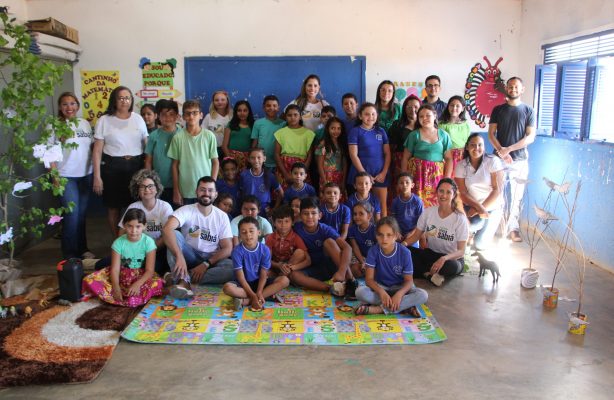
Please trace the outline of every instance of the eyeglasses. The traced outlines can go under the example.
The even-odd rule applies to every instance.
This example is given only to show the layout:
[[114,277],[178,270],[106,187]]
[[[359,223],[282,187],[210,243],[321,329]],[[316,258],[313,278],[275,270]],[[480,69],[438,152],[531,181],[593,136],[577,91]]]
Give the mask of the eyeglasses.
[[150,184],[148,185],[139,185],[139,189],[142,190],[152,190],[156,188],[155,184]]
[[429,88],[436,88],[440,87],[440,84],[427,84],[426,87]]
[[187,111],[183,113],[185,117],[186,116],[196,116],[200,114],[200,111]]
[[118,100],[122,102],[131,102],[131,97],[127,96],[121,96],[123,97],[118,97]]

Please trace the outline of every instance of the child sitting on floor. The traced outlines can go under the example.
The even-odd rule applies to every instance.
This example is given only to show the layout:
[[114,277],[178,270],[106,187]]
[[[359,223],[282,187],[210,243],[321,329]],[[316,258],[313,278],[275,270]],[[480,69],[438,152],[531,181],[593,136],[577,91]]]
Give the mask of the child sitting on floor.
[[271,252],[271,266],[280,275],[287,276],[291,275],[294,271],[305,268],[311,264],[311,260],[306,247],[303,241],[292,229],[293,221],[293,210],[288,206],[282,206],[272,211],[272,218],[275,231],[266,237],[265,241]]
[[268,271],[271,266],[271,254],[269,248],[259,241],[259,234],[258,221],[253,217],[245,217],[239,223],[239,231],[241,243],[233,249],[231,256],[235,273],[236,281],[227,282],[223,287],[223,292],[235,299],[235,309],[239,310],[243,306],[250,305],[251,310],[262,310],[266,298],[274,295],[290,284],[287,276],[279,276],[275,278],[268,278]]
[[400,233],[399,227],[394,217],[383,217],[376,225],[377,244],[370,249],[366,261],[366,286],[359,286],[356,291],[356,298],[363,303],[354,310],[356,315],[399,313],[405,310],[414,317],[420,317],[420,313],[415,306],[425,303],[429,297],[426,291],[415,287],[413,281],[413,268],[411,254],[408,249],[397,242],[397,238]]
[[370,202],[361,201],[355,204],[352,210],[353,219],[353,223],[349,229],[348,236],[348,240],[352,248],[353,254],[350,267],[352,272],[355,277],[363,277],[365,273],[366,267],[365,263],[366,257],[370,249],[376,242],[375,225],[373,222],[373,208]]
[[145,214],[141,209],[132,208],[126,212],[122,222],[126,233],[115,240],[112,245],[111,266],[95,272],[85,277],[82,286],[83,292],[91,292],[107,303],[130,307],[136,307],[147,303],[151,297],[162,295],[163,281],[154,271],[156,252],[156,245],[154,239],[143,233],[147,222]]

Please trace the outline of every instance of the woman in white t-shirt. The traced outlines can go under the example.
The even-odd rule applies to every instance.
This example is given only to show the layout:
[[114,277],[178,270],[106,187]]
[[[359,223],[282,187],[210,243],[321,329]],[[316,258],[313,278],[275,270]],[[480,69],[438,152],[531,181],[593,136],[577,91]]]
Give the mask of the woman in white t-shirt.
[[321,111],[324,106],[329,105],[329,103],[319,97],[320,95],[320,79],[316,74],[311,74],[305,78],[302,84],[300,93],[297,98],[289,104],[295,104],[299,107],[304,127],[314,132],[319,128]]
[[[90,124],[85,119],[76,117],[80,106],[79,100],[73,93],[63,92],[58,99],[58,117],[66,122],[74,132],[74,136],[62,142],[63,154],[63,161],[51,164],[51,169],[57,169],[60,176],[66,179],[64,191],[61,196],[61,203],[63,207],[68,207],[69,203],[73,203],[72,211],[65,214],[62,221],[63,227],[61,246],[64,259],[73,258],[95,258],[94,254],[88,250],[86,235],[86,215],[89,198],[92,188],[92,145],[94,141]],[[49,140],[49,144],[55,144],[59,141],[53,134]]]
[[426,208],[419,218],[415,229],[409,239],[405,239],[407,243],[415,243],[424,233],[427,240],[427,249],[410,247],[414,269],[414,278],[427,278],[437,286],[441,286],[445,277],[453,277],[463,272],[465,247],[468,237],[468,222],[463,210],[458,194],[458,187],[452,178],[442,178],[437,185],[437,195],[438,205]]
[[119,234],[117,226],[120,220],[120,210],[126,207],[133,201],[129,189],[130,180],[135,173],[144,167],[144,149],[148,138],[147,128],[142,117],[136,113],[132,112],[134,99],[130,90],[124,86],[120,86],[111,91],[108,107],[103,116],[98,120],[95,128],[93,158],[93,189],[96,194],[102,195],[104,204],[107,208],[108,222],[114,238]]
[[484,141],[479,133],[474,133],[469,136],[464,151],[463,158],[455,167],[455,178],[469,223],[469,231],[474,235],[473,242],[476,250],[483,250],[492,239],[501,220],[503,199],[502,194],[504,171],[504,166],[500,158],[493,155],[485,154],[484,147]]

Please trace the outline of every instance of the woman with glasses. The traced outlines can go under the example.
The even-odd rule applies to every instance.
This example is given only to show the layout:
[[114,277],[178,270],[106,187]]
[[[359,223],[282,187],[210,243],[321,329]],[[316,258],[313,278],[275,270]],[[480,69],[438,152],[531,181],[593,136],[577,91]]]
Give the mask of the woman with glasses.
[[133,112],[133,96],[130,90],[124,86],[120,86],[111,91],[108,107],[103,116],[98,120],[95,128],[93,158],[94,177],[93,189],[96,194],[102,195],[104,204],[108,210],[107,218],[113,237],[117,237],[120,218],[120,210],[132,202],[129,189],[130,180],[134,173],[143,168],[144,160],[143,154],[147,139],[147,127],[141,116]]
[[[127,210],[135,208],[142,210],[145,214],[146,220],[146,225],[144,233],[154,239],[157,249],[155,267],[155,272],[162,276],[170,270],[167,263],[166,250],[161,234],[164,225],[173,211],[172,206],[167,202],[160,199],[163,189],[159,175],[153,170],[142,169],[132,176],[129,187],[131,195],[135,198],[140,200],[128,205]],[[121,221],[118,225],[120,229],[119,234],[123,234],[123,225]]]

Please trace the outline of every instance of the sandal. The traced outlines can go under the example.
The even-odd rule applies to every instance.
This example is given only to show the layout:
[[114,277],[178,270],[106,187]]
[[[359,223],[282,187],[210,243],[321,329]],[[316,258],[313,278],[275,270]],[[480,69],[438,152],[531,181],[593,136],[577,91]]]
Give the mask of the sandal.
[[371,306],[367,304],[362,304],[358,306],[354,309],[354,314],[359,316],[362,315],[368,315],[372,314],[371,311]]
[[403,312],[415,318],[420,318],[422,317],[419,311],[416,306],[412,306]]

